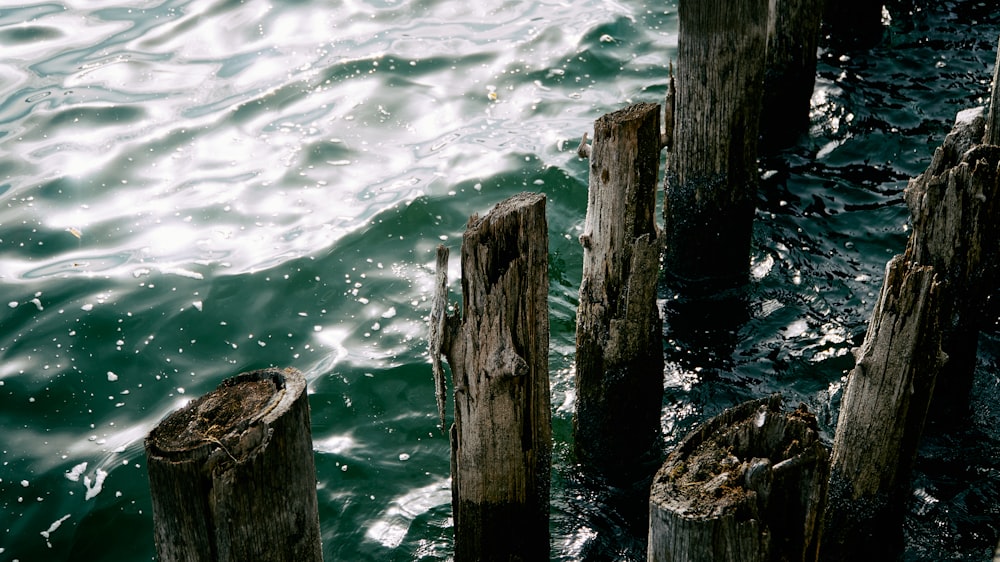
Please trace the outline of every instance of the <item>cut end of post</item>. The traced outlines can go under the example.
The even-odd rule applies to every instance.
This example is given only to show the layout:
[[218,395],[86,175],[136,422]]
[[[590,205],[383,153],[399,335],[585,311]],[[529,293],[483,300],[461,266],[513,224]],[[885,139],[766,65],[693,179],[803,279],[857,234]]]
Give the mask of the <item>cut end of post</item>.
[[253,453],[253,447],[238,447],[248,428],[264,419],[282,400],[286,391],[285,377],[303,376],[297,370],[266,369],[249,373],[225,381],[217,388],[170,415],[151,431],[147,439],[147,448],[157,456],[184,458],[197,454],[199,449],[211,450],[221,446],[231,461],[242,462],[242,457]]

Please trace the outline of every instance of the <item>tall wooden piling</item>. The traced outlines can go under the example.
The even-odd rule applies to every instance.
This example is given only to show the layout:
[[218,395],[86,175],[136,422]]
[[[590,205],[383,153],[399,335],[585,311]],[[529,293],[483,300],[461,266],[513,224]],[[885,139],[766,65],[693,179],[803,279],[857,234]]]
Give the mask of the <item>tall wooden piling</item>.
[[1000,270],[1000,145],[978,144],[984,136],[985,120],[980,108],[960,113],[955,126],[935,153],[927,170],[908,184],[904,196],[910,211],[912,230],[905,255],[916,264],[932,266],[947,286],[941,298],[943,339],[942,346],[948,358],[943,377],[935,392],[932,416],[936,420],[962,419],[968,410],[968,396],[972,386],[979,332],[985,320],[982,315],[989,294],[995,287]]
[[[462,314],[447,317],[443,325],[432,323],[432,330],[442,329],[440,350],[431,350],[432,356],[443,351],[451,368],[455,400],[455,422],[451,429],[451,465],[456,561],[546,560],[549,556],[549,485],[551,461],[551,433],[548,366],[549,319],[548,314],[548,246],[544,195],[523,193],[501,202],[484,217],[471,217],[462,243]],[[446,267],[447,259],[439,254],[438,268]]]
[[679,4],[679,24],[678,57],[671,149],[668,155],[664,202],[665,274],[679,282],[741,284],[749,277],[750,248],[757,181],[757,143],[762,97],[768,18],[768,0],[681,0]]
[[901,553],[903,512],[909,487],[909,478],[932,394],[943,359],[939,327],[941,286],[932,267],[917,265],[898,255],[887,266],[885,280],[854,368],[850,374],[842,401],[833,447],[829,496],[821,559],[829,561],[860,559],[895,559]]
[[787,415],[782,413],[780,396],[774,396],[738,405],[713,418],[687,436],[669,456],[654,478],[649,501],[650,516],[647,560],[651,562],[764,562],[784,560],[815,560],[820,543],[822,516],[829,470],[827,449],[820,443],[816,418],[802,406]]
[[986,124],[986,128],[983,140],[983,144],[1000,146],[1000,39],[998,39],[998,49],[991,89],[991,94]]
[[267,369],[245,373],[224,381],[219,387],[165,418],[146,438],[145,446],[153,509],[155,543],[159,562],[188,561],[234,562],[251,560],[316,562],[322,559],[315,472],[305,378],[294,369]]
[[867,48],[878,44],[882,37],[883,31],[882,19],[883,2],[876,0],[826,0],[823,21],[825,31],[834,43],[862,48]]
[[819,32],[824,0],[772,0],[769,15],[765,85],[763,92],[763,106],[760,121],[762,145],[771,148],[786,146],[808,130],[811,100],[815,83]]
[[588,208],[581,242],[584,248],[582,282],[577,313],[576,346],[576,411],[573,423],[577,459],[608,477],[650,477],[659,461],[663,374],[662,326],[656,302],[660,244],[655,219],[656,194],[661,145],[659,104],[640,103],[597,119],[590,157]]

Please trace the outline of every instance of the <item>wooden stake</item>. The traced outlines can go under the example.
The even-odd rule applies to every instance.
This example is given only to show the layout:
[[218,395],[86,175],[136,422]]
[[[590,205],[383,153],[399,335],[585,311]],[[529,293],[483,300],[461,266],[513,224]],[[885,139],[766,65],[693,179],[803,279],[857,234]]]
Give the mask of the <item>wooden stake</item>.
[[146,438],[145,446],[152,499],[156,548],[159,562],[273,560],[322,561],[322,555],[315,473],[305,378],[294,369],[267,369],[245,373],[223,381],[218,388],[165,418]]
[[820,541],[821,523],[829,471],[828,452],[820,442],[815,417],[802,406],[788,414],[782,414],[780,396],[743,403],[713,418],[687,436],[669,456],[655,476],[650,495],[650,522],[647,560],[654,562],[760,562],[775,560],[815,560]]
[[680,28],[672,147],[668,156],[664,201],[665,273],[675,279],[705,285],[707,281],[741,285],[749,275],[751,231],[754,214],[757,179],[757,144],[764,72],[769,0],[681,0],[679,7]]
[[595,124],[594,140],[590,155],[590,177],[587,216],[581,241],[584,247],[583,274],[577,317],[576,344],[576,413],[574,419],[574,438],[578,460],[608,476],[649,477],[659,462],[663,374],[662,326],[656,302],[660,244],[655,219],[656,193],[660,151],[660,106],[643,102],[601,117]]
[[902,548],[902,519],[912,466],[937,376],[944,359],[940,344],[940,286],[933,267],[915,265],[898,255],[889,262],[884,283],[855,366],[849,377],[842,401],[833,447],[830,486],[822,558],[831,561],[859,559],[895,559]]
[[[462,317],[448,316],[441,348],[431,354],[444,352],[451,368],[455,391],[455,423],[451,429],[452,465],[452,494],[455,528],[455,561],[546,560],[549,556],[549,483],[551,467],[551,433],[548,368],[549,319],[548,314],[548,246],[544,195],[523,193],[499,203],[486,217],[471,217],[462,244]],[[439,274],[448,262],[439,260]]]
[[772,0],[769,15],[765,85],[763,92],[763,107],[760,121],[762,144],[775,148],[788,145],[808,130],[811,100],[814,88],[817,63],[817,50],[823,0]]

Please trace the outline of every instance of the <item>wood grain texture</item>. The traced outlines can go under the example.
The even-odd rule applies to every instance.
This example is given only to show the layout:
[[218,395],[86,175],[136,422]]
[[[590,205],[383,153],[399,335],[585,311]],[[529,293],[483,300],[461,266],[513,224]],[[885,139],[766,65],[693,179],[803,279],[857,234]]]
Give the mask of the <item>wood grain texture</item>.
[[442,346],[452,371],[455,401],[455,422],[451,429],[452,459],[452,491],[455,527],[455,561],[482,560],[543,560],[549,557],[549,483],[551,467],[551,422],[548,369],[549,320],[548,315],[548,245],[544,195],[523,193],[499,203],[485,217],[471,217],[462,242],[462,316],[449,316]]
[[779,395],[748,402],[724,411],[688,435],[669,456],[655,476],[650,495],[650,521],[647,559],[651,562],[755,562],[787,560],[815,560],[818,552],[829,467],[827,449],[820,443],[816,419],[802,406],[788,414],[782,413]]
[[884,283],[854,368],[850,374],[841,404],[831,460],[831,477],[822,558],[831,561],[858,558],[893,559],[901,552],[902,519],[912,466],[937,377],[945,357],[941,350],[940,315],[940,285],[933,267],[912,264],[900,255],[889,261]]
[[587,215],[581,242],[584,248],[583,272],[577,316],[576,343],[576,410],[573,423],[576,453],[580,461],[606,475],[635,476],[645,471],[647,479],[659,462],[660,422],[663,382],[662,325],[656,303],[660,242],[655,221],[656,194],[660,153],[660,105],[641,103],[603,116],[596,121],[591,156]]
[[665,273],[675,280],[703,285],[707,280],[736,285],[745,282],[748,276],[751,233],[757,183],[757,145],[764,73],[768,16],[768,0],[681,0],[678,11],[680,28],[671,150],[667,159],[664,208]]
[[291,369],[267,369],[245,373],[226,380],[215,390],[165,418],[147,437],[145,444],[154,516],[154,537],[160,562],[197,560],[227,562],[250,560],[271,561],[322,561],[322,551],[308,401],[303,374]]

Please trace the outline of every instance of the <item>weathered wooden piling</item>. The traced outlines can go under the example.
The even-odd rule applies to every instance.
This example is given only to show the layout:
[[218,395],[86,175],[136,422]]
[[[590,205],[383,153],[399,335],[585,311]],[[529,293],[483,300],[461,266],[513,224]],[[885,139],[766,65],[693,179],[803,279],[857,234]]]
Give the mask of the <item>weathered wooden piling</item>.
[[796,560],[815,560],[820,543],[822,516],[829,470],[827,449],[820,443],[816,418],[802,406],[787,415],[782,413],[780,395],[740,404],[713,418],[687,436],[668,457],[654,479],[650,495],[650,521],[647,560],[651,562],[754,562]]
[[833,447],[828,504],[821,557],[828,561],[860,559],[894,560],[901,552],[903,512],[909,488],[909,479],[932,393],[944,358],[939,327],[941,286],[932,267],[915,264],[898,255],[887,266],[885,280],[854,368],[850,374],[842,400]]
[[832,42],[863,48],[867,48],[878,44],[882,37],[883,31],[882,18],[883,12],[883,2],[874,0],[825,0],[825,8],[823,16],[823,25]]
[[[471,217],[462,244],[462,312],[430,326],[440,330],[441,349],[430,351],[432,356],[444,352],[451,368],[455,400],[455,422],[451,429],[451,465],[456,561],[544,560],[549,558],[549,487],[551,460],[551,433],[548,366],[549,319],[548,314],[548,245],[544,195],[523,193],[501,202],[484,217]],[[439,252],[439,276],[448,259]]]
[[995,287],[1000,272],[1000,146],[979,143],[984,137],[985,118],[980,108],[960,113],[955,126],[935,153],[927,170],[908,184],[904,196],[910,211],[912,230],[906,253],[907,258],[917,264],[932,266],[947,286],[941,297],[943,339],[942,346],[948,358],[934,396],[933,419],[962,419],[968,410],[968,396],[972,386],[979,332],[985,321],[982,314],[989,294]]
[[656,194],[661,145],[659,105],[642,103],[603,116],[595,122],[594,139],[590,152],[590,172],[587,216],[580,240],[584,248],[582,281],[577,312],[576,347],[576,411],[573,423],[577,459],[605,476],[630,478],[651,475],[660,458],[660,422],[663,382],[662,326],[656,302],[660,245],[655,219]]
[[991,89],[991,94],[985,132],[983,139],[983,144],[1000,146],[1000,39],[998,39],[998,49]]
[[772,0],[769,15],[764,94],[760,124],[762,145],[770,148],[785,147],[809,129],[810,105],[815,83],[819,32],[824,0]]
[[145,447],[152,499],[155,543],[159,562],[204,561],[233,562],[251,560],[284,561],[322,561],[322,554],[314,464],[306,383],[302,374],[292,369],[267,369],[244,373],[223,381],[216,389],[168,416],[146,436]]
[[768,0],[680,0],[678,58],[671,144],[667,163],[664,206],[665,274],[680,282],[738,284],[745,282],[749,275],[750,248],[757,181],[757,143],[762,97],[768,18]]

